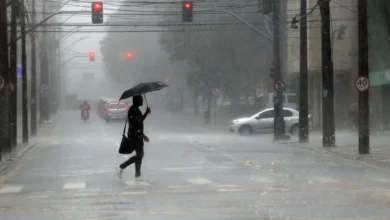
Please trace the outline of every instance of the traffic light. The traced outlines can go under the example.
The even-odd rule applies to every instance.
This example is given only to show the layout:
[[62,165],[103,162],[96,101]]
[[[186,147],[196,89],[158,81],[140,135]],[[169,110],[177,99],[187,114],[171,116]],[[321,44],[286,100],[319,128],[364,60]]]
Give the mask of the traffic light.
[[90,52],[89,54],[89,58],[92,63],[95,59],[95,53],[94,52]]
[[95,24],[99,24],[103,23],[103,3],[101,2],[92,2],[92,19],[92,23]]
[[182,17],[183,22],[192,22],[193,20],[193,2],[191,1],[183,1],[183,8],[182,15],[183,19]]
[[165,83],[168,83],[169,81],[168,77],[167,79],[166,77],[164,80]]
[[132,53],[128,51],[127,53],[126,51],[126,57],[127,59],[131,59],[133,56],[133,54]]
[[269,68],[270,74],[269,72],[269,76],[273,79],[274,78],[275,64],[273,61],[272,64]]

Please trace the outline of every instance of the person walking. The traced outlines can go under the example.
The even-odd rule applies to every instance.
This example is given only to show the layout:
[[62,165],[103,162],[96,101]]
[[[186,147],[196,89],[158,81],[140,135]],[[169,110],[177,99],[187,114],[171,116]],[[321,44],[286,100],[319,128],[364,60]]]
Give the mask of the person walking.
[[139,178],[141,175],[141,167],[142,161],[144,154],[144,141],[149,142],[149,138],[144,134],[144,127],[143,123],[147,116],[151,113],[151,110],[148,106],[144,114],[140,111],[139,107],[143,105],[143,99],[141,95],[133,96],[133,104],[130,108],[128,112],[128,123],[129,121],[128,137],[134,146],[134,151],[135,149],[136,154],[128,159],[128,160],[121,164],[116,166],[117,175],[122,180],[122,176],[123,170],[127,168],[131,164],[135,163],[135,178]]

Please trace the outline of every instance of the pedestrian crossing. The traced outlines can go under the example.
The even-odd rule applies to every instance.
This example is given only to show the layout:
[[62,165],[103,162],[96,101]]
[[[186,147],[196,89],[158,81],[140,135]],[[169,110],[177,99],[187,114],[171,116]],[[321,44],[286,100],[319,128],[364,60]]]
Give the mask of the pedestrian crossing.
[[16,184],[0,185],[0,201],[2,196],[11,195],[22,195],[29,199],[36,198],[47,198],[57,194],[71,194],[74,196],[91,196],[98,195],[101,193],[114,192],[125,195],[135,195],[161,192],[170,193],[180,193],[201,191],[226,192],[239,192],[255,190],[270,190],[277,191],[288,190],[288,188],[267,184],[259,184],[255,182],[249,182],[246,184],[240,184],[224,183],[213,180],[206,177],[202,177],[188,178],[185,183],[178,181],[183,184],[169,184],[147,179],[143,180],[120,180],[113,178],[109,185],[99,186],[98,180],[90,181],[76,181],[61,183],[54,182],[58,186],[53,186],[53,183],[46,183],[38,185],[20,185]]

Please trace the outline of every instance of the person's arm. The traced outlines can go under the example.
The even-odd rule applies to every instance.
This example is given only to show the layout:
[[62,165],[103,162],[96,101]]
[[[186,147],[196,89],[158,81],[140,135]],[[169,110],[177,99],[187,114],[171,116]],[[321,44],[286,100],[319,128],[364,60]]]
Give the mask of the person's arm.
[[135,119],[137,122],[142,122],[146,119],[147,115],[151,113],[151,111],[149,107],[148,107],[145,112],[142,116],[136,116]]

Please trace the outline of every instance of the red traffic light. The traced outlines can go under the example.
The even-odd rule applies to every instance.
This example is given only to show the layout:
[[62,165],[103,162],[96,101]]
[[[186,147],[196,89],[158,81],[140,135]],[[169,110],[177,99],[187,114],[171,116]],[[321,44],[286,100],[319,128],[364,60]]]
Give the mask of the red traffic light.
[[90,52],[89,55],[91,57],[95,57],[95,53],[94,52]]
[[93,9],[96,10],[101,10],[102,8],[102,2],[93,2]]
[[134,55],[130,52],[126,52],[126,57],[128,58],[132,58],[133,56]]
[[193,6],[192,5],[190,2],[186,2],[185,4],[185,8],[188,9],[189,9]]

